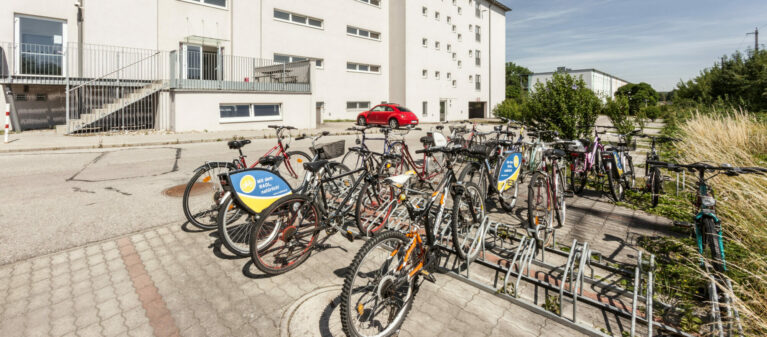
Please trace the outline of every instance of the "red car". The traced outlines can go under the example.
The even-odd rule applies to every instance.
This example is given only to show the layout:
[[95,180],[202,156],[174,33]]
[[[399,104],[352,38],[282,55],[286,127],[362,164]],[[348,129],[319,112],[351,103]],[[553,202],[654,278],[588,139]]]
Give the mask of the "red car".
[[419,121],[415,114],[404,106],[388,103],[390,104],[381,104],[376,106],[370,110],[360,113],[357,118],[357,124],[360,125],[372,124],[381,125],[387,125],[392,128],[396,128],[400,126],[417,125]]

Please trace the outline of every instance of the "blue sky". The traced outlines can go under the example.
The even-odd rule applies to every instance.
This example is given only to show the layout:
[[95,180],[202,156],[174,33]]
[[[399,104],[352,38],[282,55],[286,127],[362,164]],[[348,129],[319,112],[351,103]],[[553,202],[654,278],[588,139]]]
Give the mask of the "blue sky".
[[596,68],[634,83],[647,82],[660,91],[672,90],[679,81],[693,78],[704,68],[709,67],[723,55],[753,47],[753,35],[745,36],[746,32],[760,26],[760,45],[767,43],[767,0],[668,0],[664,1],[648,0],[500,0],[513,10],[507,14],[507,59],[536,72],[553,71],[558,65],[573,68]]

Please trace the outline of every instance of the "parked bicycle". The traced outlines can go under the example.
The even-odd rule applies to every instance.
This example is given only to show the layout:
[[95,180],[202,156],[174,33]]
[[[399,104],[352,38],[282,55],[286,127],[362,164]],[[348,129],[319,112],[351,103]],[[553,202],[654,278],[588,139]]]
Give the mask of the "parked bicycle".
[[284,159],[278,163],[277,168],[281,175],[291,181],[297,181],[303,177],[305,172],[302,164],[310,161],[309,155],[301,151],[287,151],[293,138],[288,131],[287,135],[285,132],[296,128],[289,126],[270,125],[269,128],[275,129],[277,144],[263,155],[259,160],[248,166],[245,156],[242,151],[243,147],[251,143],[251,140],[234,140],[228,142],[228,148],[239,151],[239,156],[231,162],[208,162],[194,170],[194,174],[187,184],[182,199],[182,208],[189,223],[203,230],[215,229],[217,225],[217,211],[224,192],[218,180],[218,174],[240,169],[257,167],[262,159],[271,156],[278,156]]
[[635,130],[626,134],[621,134],[605,133],[618,137],[618,142],[611,146],[606,148],[602,155],[602,159],[605,166],[605,172],[608,179],[608,186],[612,196],[615,201],[620,201],[624,199],[626,190],[633,189],[635,185],[635,172],[633,163],[633,159],[629,151],[636,151],[636,140],[630,141],[631,136],[636,135],[641,130]]
[[645,185],[643,189],[643,193],[651,193],[651,199],[652,207],[656,207],[659,201],[659,197],[663,190],[663,182],[664,178],[661,174],[660,169],[646,163],[653,161],[660,161],[660,156],[656,149],[656,144],[661,143],[665,143],[680,140],[676,138],[663,136],[643,135],[637,135],[638,137],[649,138],[651,139],[651,147],[646,156],[644,173],[645,179]]
[[[433,207],[439,202],[437,213],[438,218],[444,213],[444,198],[452,188],[457,195],[461,195],[461,184],[451,184],[454,174],[449,170],[440,187],[441,193],[434,193],[424,207],[417,208],[409,202],[407,193],[401,193],[399,197],[407,209],[410,221],[409,230],[405,233],[397,231],[386,231],[366,242],[357,253],[348,269],[341,294],[340,312],[343,329],[347,336],[389,336],[395,334],[403,323],[410,309],[421,282],[420,277],[435,283],[434,272],[439,264],[440,254],[436,239],[436,229],[439,219],[433,221],[429,219]],[[453,233],[463,232],[463,241],[453,245],[458,255],[469,257],[476,255],[482,245],[483,225],[482,199],[477,197],[471,198],[475,203],[468,203],[465,208],[459,206],[454,217],[469,220],[474,231],[470,232],[453,229]],[[410,175],[390,177],[384,181],[401,192]],[[443,147],[419,150],[425,152],[434,152],[439,151],[446,154],[456,154],[460,149]],[[471,183],[463,186],[476,189]]]
[[[727,272],[721,222],[716,213],[716,200],[712,187],[708,184],[709,180],[721,174],[725,174],[729,176],[736,176],[742,174],[767,174],[767,169],[758,167],[736,167],[726,164],[717,166],[706,163],[680,164],[658,161],[650,161],[646,163],[657,168],[664,168],[678,173],[684,169],[697,174],[697,192],[694,204],[697,210],[692,223],[676,222],[675,225],[693,227],[699,253],[704,256],[704,248],[708,245],[713,268],[721,272]],[[705,174],[713,171],[715,173],[706,178]]]
[[[552,244],[553,233],[554,229],[553,223],[555,217],[559,228],[563,226],[566,220],[565,177],[563,162],[567,154],[562,150],[554,148],[546,148],[542,154],[542,165],[532,173],[528,186],[528,227],[535,233],[535,237],[543,247]],[[567,142],[558,141],[546,144],[546,147],[561,144],[566,144]]]

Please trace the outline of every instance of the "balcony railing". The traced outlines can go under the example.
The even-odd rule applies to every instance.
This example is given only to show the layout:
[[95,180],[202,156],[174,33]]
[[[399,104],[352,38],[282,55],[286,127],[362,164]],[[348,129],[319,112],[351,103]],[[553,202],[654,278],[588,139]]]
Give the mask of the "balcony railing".
[[220,54],[214,51],[168,51],[96,45],[78,46],[76,42],[63,45],[43,45],[0,42],[0,83],[8,83],[13,79],[16,84],[55,84],[76,86],[85,83],[96,85],[106,83],[114,85],[106,79],[119,79],[120,86],[143,86],[150,83],[165,82],[170,89],[203,90],[310,92],[310,76],[311,68],[309,62],[299,62],[279,64],[271,60]]

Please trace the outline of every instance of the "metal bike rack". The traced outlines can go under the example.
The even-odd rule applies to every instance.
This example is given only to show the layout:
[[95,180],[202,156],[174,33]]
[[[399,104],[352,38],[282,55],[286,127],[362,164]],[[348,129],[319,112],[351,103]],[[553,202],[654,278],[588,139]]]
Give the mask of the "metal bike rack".
[[[737,336],[743,336],[743,330],[738,309],[733,305],[733,300],[730,296],[732,289],[731,281],[727,279],[723,282],[718,282],[716,275],[709,275],[709,299],[711,303],[711,317],[714,324],[710,325],[710,332],[721,337],[733,335],[733,329],[735,327]],[[726,324],[723,323],[721,308],[722,304],[725,306],[727,318]],[[724,301],[720,302],[720,293]],[[723,286],[728,288],[719,290]],[[733,327],[733,322],[735,326]]]

